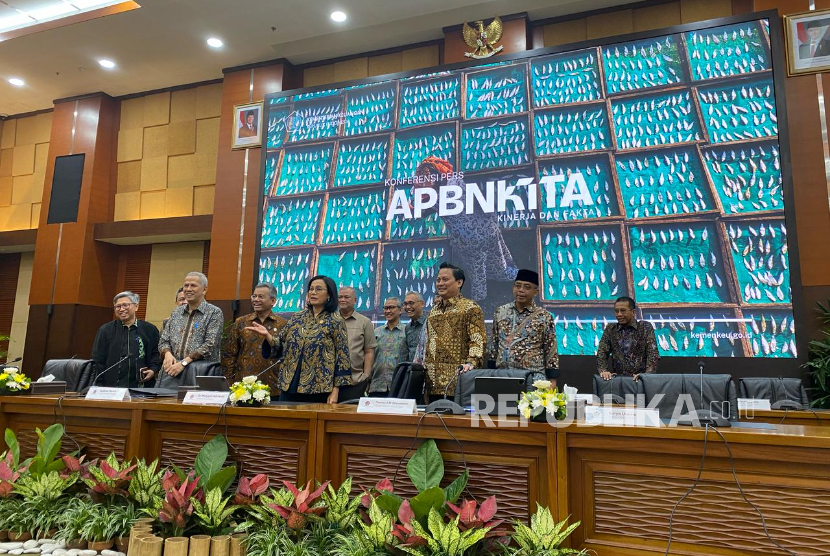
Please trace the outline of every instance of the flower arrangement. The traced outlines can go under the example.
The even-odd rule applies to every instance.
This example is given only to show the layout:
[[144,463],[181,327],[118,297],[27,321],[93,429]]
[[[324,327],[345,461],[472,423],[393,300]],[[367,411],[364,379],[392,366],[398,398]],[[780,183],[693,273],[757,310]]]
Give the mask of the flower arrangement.
[[29,390],[31,381],[27,376],[21,373],[17,367],[0,367],[0,393],[7,394],[14,394]]
[[239,404],[255,405],[268,404],[270,401],[270,390],[269,386],[257,380],[256,376],[245,376],[242,381],[236,382],[230,387],[230,401]]
[[561,420],[565,418],[567,411],[568,394],[560,392],[555,387],[551,388],[551,382],[547,380],[538,380],[533,383],[535,390],[524,393],[518,404],[518,408],[522,416],[526,419],[542,418],[545,413],[553,416],[557,420]]

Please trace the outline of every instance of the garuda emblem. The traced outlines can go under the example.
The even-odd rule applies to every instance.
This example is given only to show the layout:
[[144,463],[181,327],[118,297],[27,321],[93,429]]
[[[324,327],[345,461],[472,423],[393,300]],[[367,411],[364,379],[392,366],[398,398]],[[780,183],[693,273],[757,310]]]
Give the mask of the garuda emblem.
[[472,52],[465,52],[465,56],[475,59],[482,59],[490,57],[503,50],[503,45],[495,46],[495,44],[502,38],[503,30],[502,20],[497,16],[487,27],[484,27],[484,22],[480,20],[474,22],[474,28],[465,22],[462,29],[462,32],[465,43],[470,47],[474,49]]

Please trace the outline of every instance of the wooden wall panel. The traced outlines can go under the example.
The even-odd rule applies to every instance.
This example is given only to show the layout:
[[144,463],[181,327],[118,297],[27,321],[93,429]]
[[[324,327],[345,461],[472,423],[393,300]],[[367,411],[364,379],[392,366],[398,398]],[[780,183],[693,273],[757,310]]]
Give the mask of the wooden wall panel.
[[23,356],[29,316],[29,296],[32,278],[32,265],[34,256],[32,252],[20,253],[20,258],[15,295],[14,310],[11,326],[11,338],[8,349],[8,360]]
[[137,319],[145,320],[147,310],[147,306],[152,249],[152,245],[122,246],[120,255],[124,265],[124,276],[123,287],[119,286],[119,289],[127,290],[139,294],[140,298],[140,304],[137,313]]
[[[2,268],[2,272],[0,272],[0,335],[10,336],[12,329],[14,311],[21,256],[18,252],[10,254],[0,255],[0,268]],[[0,352],[7,352],[9,347],[9,340],[0,341]],[[5,361],[5,357],[1,359]]]

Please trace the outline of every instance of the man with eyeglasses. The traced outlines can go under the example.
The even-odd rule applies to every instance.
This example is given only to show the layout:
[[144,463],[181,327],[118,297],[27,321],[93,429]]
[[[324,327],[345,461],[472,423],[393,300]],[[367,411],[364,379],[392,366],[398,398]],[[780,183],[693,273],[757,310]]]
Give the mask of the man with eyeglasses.
[[392,377],[395,369],[399,363],[408,360],[409,355],[404,327],[400,320],[402,312],[402,305],[400,299],[396,297],[388,297],[384,303],[383,310],[386,323],[375,328],[374,332],[377,344],[369,389],[369,397],[387,397]]
[[408,356],[407,361],[414,361],[415,355],[423,328],[427,316],[424,312],[425,302],[421,294],[413,291],[408,291],[405,296],[403,306],[405,312],[410,320],[405,327],[405,333],[408,351]]
[[[229,336],[222,353],[222,365],[229,382],[241,381],[245,376],[257,375],[264,370],[272,363],[262,357],[262,344],[264,337],[249,329],[254,322],[263,326],[275,337],[279,331],[286,323],[286,319],[272,313],[278,297],[276,289],[271,283],[261,282],[255,287],[251,297],[252,313],[237,318],[230,329]],[[278,381],[278,370],[276,366],[265,376],[261,377],[262,381],[268,383],[271,388],[271,396],[275,397],[279,394]]]
[[[103,325],[97,332],[92,351],[95,381],[95,386],[103,386],[127,388],[142,385],[150,386],[160,367],[160,357],[158,349],[159,339],[159,331],[153,324],[137,319],[136,315],[140,300],[139,295],[128,290],[115,295],[113,302],[116,319]],[[98,377],[105,369],[110,370]]]
[[356,290],[349,286],[342,286],[339,290],[338,297],[339,313],[346,326],[348,337],[352,376],[352,386],[341,388],[339,394],[339,402],[358,398],[365,393],[368,380],[371,374],[374,360],[374,352],[377,344],[372,323],[367,317],[355,311],[356,301]]

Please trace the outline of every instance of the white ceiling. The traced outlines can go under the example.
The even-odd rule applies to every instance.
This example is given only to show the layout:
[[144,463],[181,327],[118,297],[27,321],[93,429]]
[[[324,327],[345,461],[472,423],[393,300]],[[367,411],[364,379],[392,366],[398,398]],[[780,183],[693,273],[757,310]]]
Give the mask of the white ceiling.
[[[140,9],[0,42],[0,115],[20,113],[52,107],[53,99],[100,91],[116,96],[219,78],[223,68],[285,57],[298,64],[441,38],[442,27],[494,16],[527,11],[533,20],[628,3],[632,0],[208,0],[139,0]],[[346,12],[350,18],[343,24],[333,23],[328,15],[337,8]],[[219,51],[206,47],[205,40],[213,35],[222,39],[226,45]],[[108,57],[119,65],[113,70],[102,69],[96,60]],[[12,77],[22,78],[27,84],[20,89],[6,82]]]

